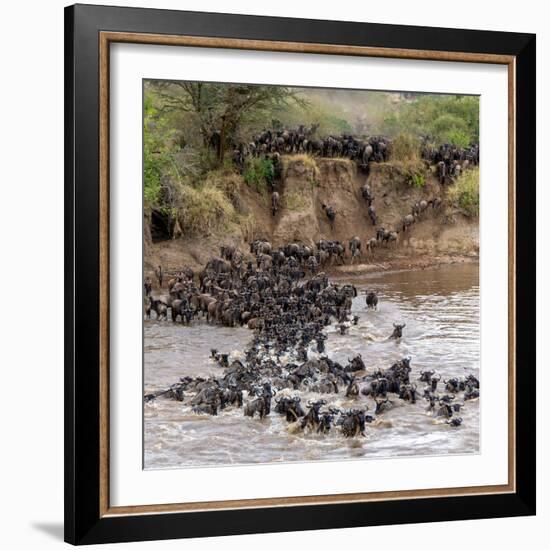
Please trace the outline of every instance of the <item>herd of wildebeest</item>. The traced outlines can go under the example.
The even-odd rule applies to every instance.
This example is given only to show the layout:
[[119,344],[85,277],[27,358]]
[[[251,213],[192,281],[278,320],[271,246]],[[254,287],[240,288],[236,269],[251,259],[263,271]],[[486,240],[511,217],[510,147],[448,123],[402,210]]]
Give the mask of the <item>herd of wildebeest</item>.
[[[366,182],[360,192],[377,235],[364,243],[356,236],[349,239],[348,246],[338,240],[319,240],[314,246],[293,242],[276,248],[265,239],[253,240],[247,253],[232,245],[222,245],[219,257],[211,258],[198,273],[189,267],[167,273],[160,265],[155,270],[155,290],[150,276],[145,279],[145,317],[177,323],[207,322],[228,326],[246,326],[253,331],[252,341],[240,358],[230,359],[231,354],[217,349],[211,349],[211,360],[220,367],[220,375],[206,377],[184,377],[166,389],[145,394],[144,400],[149,403],[160,397],[177,400],[190,406],[196,414],[218,415],[223,411],[242,407],[245,416],[264,418],[274,412],[282,416],[295,430],[324,435],[337,428],[346,438],[365,435],[366,424],[375,422],[400,401],[411,404],[425,399],[427,412],[453,428],[462,425],[460,411],[466,402],[479,397],[479,380],[473,375],[445,380],[436,371],[421,371],[417,379],[411,379],[411,357],[404,357],[386,368],[368,371],[361,355],[356,355],[344,365],[330,358],[325,351],[326,327],[334,323],[342,335],[360,320],[351,310],[352,300],[359,295],[355,285],[331,282],[324,270],[334,263],[343,263],[348,251],[352,263],[365,252],[372,253],[377,246],[396,244],[399,232],[406,232],[429,208],[437,210],[442,202],[440,196],[416,202],[394,230],[378,227],[378,218],[373,204],[375,197]],[[299,153],[330,157],[346,157],[357,162],[368,175],[369,162],[385,162],[391,153],[392,141],[382,137],[360,139],[346,135],[315,139],[316,127],[299,126],[296,130],[265,131],[246,144],[241,144],[234,150],[233,161],[242,170],[249,156],[262,156],[273,161],[272,214],[277,214],[280,198],[276,187],[282,166],[281,155]],[[479,162],[479,146],[461,149],[445,144],[438,148],[423,146],[421,155],[428,164],[436,164],[440,184],[448,183],[464,169]],[[340,394],[357,404],[349,408],[337,408],[326,403],[330,394]],[[364,316],[378,308],[379,297],[373,290],[365,292]],[[395,320],[389,339],[398,341],[404,337],[405,323]],[[337,214],[330,204],[321,206],[332,228]],[[319,398],[302,403],[299,392],[318,394]]]
[[[312,137],[317,129],[315,125],[308,127],[301,125],[295,129],[275,131],[267,129],[247,143],[241,143],[233,150],[233,162],[240,171],[244,171],[247,159],[257,157],[266,158],[272,165],[272,170],[268,172],[267,180],[271,193],[271,212],[274,217],[281,207],[281,177],[283,168],[282,155],[305,153],[315,156],[331,158],[346,158],[355,161],[368,178],[371,162],[387,162],[392,155],[392,140],[382,136],[372,136],[368,138],[359,138],[345,134],[318,139]],[[479,164],[479,144],[473,144],[469,147],[462,148],[446,143],[434,148],[426,138],[421,147],[421,156],[427,167],[434,166],[440,186],[454,182],[463,171]],[[438,209],[443,201],[439,195],[432,198],[418,201],[412,205],[410,214],[405,215],[397,226],[392,231],[381,227],[377,229],[377,238],[366,243],[366,251],[372,253],[378,243],[396,243],[398,234],[406,231],[418,220],[428,208]],[[368,182],[361,187],[361,194],[367,205],[367,215],[373,226],[378,226],[379,220],[374,203],[375,197]],[[337,210],[331,204],[322,204],[322,208],[332,229],[338,214]],[[360,247],[354,249],[355,253],[352,257],[352,263],[362,251]]]
[[[269,158],[277,162],[282,154],[298,154],[303,153],[326,158],[347,158],[357,162],[366,172],[370,162],[386,162],[392,157],[392,140],[384,136],[357,137],[350,134],[330,135],[323,138],[315,137],[319,126],[315,124],[310,126],[300,125],[295,128],[278,130],[266,129],[247,142],[240,143],[233,149],[233,162],[243,170],[248,157],[260,157]],[[448,143],[435,147],[428,135],[421,138],[421,157],[431,164],[438,164],[438,177],[457,176],[462,168],[479,163],[479,144],[474,144],[463,149]]]
[[[435,371],[421,371],[418,381],[411,379],[411,357],[405,357],[386,368],[368,372],[360,353],[343,365],[329,358],[325,350],[326,327],[334,323],[341,334],[346,334],[350,327],[359,323],[359,315],[351,313],[352,300],[359,295],[355,285],[331,283],[326,273],[311,269],[310,259],[315,257],[307,246],[294,243],[275,249],[265,240],[255,240],[250,247],[250,254],[245,254],[234,246],[221,246],[220,257],[212,258],[199,273],[186,267],[170,278],[164,291],[166,274],[160,265],[155,271],[158,287],[154,293],[151,278],[145,279],[145,316],[150,319],[153,311],[157,320],[178,323],[207,322],[230,326],[246,326],[253,330],[252,341],[241,357],[230,360],[231,354],[217,349],[211,349],[211,360],[220,367],[220,374],[206,378],[186,376],[164,390],[144,394],[145,403],[161,397],[173,399],[189,405],[196,414],[217,415],[224,411],[242,407],[245,416],[264,418],[274,411],[284,417],[294,429],[322,435],[338,428],[345,437],[365,435],[366,424],[376,422],[400,400],[413,405],[420,399],[426,400],[429,413],[454,428],[461,425],[460,409],[466,401],[479,397],[479,381],[474,375],[444,380]],[[341,408],[327,405],[327,396],[339,394],[356,402],[356,406]],[[365,292],[365,314],[378,309],[379,296],[373,290]],[[389,340],[402,340],[406,323],[394,321]],[[319,398],[302,405],[299,392],[319,394]],[[325,240],[316,244],[320,252],[328,244]]]

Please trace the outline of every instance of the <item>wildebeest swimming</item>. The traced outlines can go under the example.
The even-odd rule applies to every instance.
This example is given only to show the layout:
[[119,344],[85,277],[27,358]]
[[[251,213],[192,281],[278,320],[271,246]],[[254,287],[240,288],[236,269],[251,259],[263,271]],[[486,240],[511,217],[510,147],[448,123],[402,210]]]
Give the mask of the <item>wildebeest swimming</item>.
[[[249,255],[232,246],[222,245],[219,257],[211,258],[198,273],[184,269],[171,280],[166,294],[155,295],[149,287],[145,288],[145,315],[149,318],[154,311],[159,321],[180,323],[206,322],[228,326],[246,326],[253,331],[251,342],[240,359],[231,359],[231,354],[212,348],[211,360],[220,367],[220,375],[206,377],[183,377],[166,389],[144,394],[144,402],[150,403],[159,398],[173,399],[190,407],[195,414],[217,416],[228,410],[242,409],[247,421],[258,422],[273,414],[281,415],[289,426],[296,432],[326,436],[337,434],[347,438],[365,436],[371,424],[394,408],[397,402],[413,407],[421,399],[428,401],[427,412],[443,425],[458,429],[463,421],[457,415],[466,402],[479,397],[479,381],[473,374],[444,380],[434,371],[421,371],[420,380],[410,380],[412,357],[404,357],[385,369],[371,369],[360,354],[349,358],[346,365],[329,358],[324,349],[329,325],[349,327],[357,324],[359,316],[351,307],[358,294],[353,284],[331,282],[326,272],[310,269],[310,259],[328,252],[337,259],[342,255],[343,245],[335,241],[320,241],[313,247],[292,243],[276,248],[263,239],[251,242]],[[377,307],[378,297],[370,290],[360,315],[381,315],[367,310]],[[343,395],[354,403],[351,408],[331,405],[331,396]],[[405,323],[395,322],[391,339],[402,340]],[[302,403],[299,393],[318,394],[319,398]],[[418,381],[426,384],[423,391],[417,388]]]

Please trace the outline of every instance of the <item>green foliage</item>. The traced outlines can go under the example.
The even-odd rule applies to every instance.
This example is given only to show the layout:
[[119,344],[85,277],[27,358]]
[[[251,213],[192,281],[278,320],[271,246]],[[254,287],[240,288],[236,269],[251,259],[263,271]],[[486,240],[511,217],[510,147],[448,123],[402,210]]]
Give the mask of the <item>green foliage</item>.
[[475,96],[454,96],[425,94],[417,97],[412,101],[400,104],[394,110],[385,117],[383,130],[391,136],[395,136],[404,131],[418,136],[427,137],[435,146],[444,143],[449,143],[463,147],[479,140],[479,98]]
[[327,113],[323,116],[319,117],[319,123],[318,133],[319,135],[336,134],[342,134],[344,133],[349,134],[353,132],[353,128],[350,124],[345,118]]
[[[277,124],[272,127],[276,130],[286,127],[292,128],[301,125],[310,126],[316,123],[317,127],[316,135],[322,137],[332,134],[337,135],[344,133],[353,133],[354,129],[348,113],[343,110],[342,105],[325,102],[312,91],[311,93],[303,94],[302,101],[293,102],[287,105],[277,107],[274,112],[274,120]],[[261,130],[265,127],[265,122],[260,120],[258,125],[250,129],[251,133]]]
[[255,188],[258,192],[262,193],[266,192],[268,184],[272,183],[274,176],[274,167],[272,161],[268,159],[252,157],[247,159],[243,175],[245,183],[250,186]]
[[475,168],[466,170],[459,176],[454,184],[449,188],[448,197],[451,203],[460,208],[471,216],[479,216],[479,168]]
[[426,182],[426,178],[424,174],[419,172],[416,172],[411,174],[410,179],[410,184],[415,187],[420,188],[424,186]]
[[174,158],[179,148],[173,141],[175,130],[171,125],[169,121],[162,117],[155,107],[151,98],[146,96],[144,103],[144,149],[143,153],[144,169],[144,199],[146,207],[159,209],[164,208],[172,208],[173,204],[166,204],[165,199],[171,195],[170,190],[166,188],[170,179],[180,177]]
[[441,139],[443,143],[449,143],[459,147],[465,148],[475,141],[471,139],[470,135],[467,131],[456,128],[450,128],[450,129],[441,133]]
[[230,150],[232,144],[239,141],[244,128],[255,123],[264,125],[277,108],[284,109],[292,102],[305,103],[294,89],[282,86],[212,83],[181,81],[148,81],[145,90],[156,97],[162,111],[177,120],[184,122],[183,126],[192,130],[187,132],[186,139],[197,147],[210,148],[215,152],[217,162],[222,165],[226,153]]
[[[144,88],[144,150],[144,207],[178,219],[184,234],[206,234],[226,226],[237,219],[242,222],[245,211],[238,208],[241,201],[240,186],[246,184],[261,193],[267,201],[267,190],[274,177],[274,166],[269,159],[247,158],[242,178],[235,170],[231,154],[235,143],[250,141],[255,134],[267,128],[280,130],[301,125],[317,125],[314,139],[338,134],[373,135],[385,134],[393,139],[391,154],[392,173],[398,174],[400,183],[405,180],[415,187],[423,187],[426,181],[426,170],[420,159],[420,138],[428,138],[433,144],[450,143],[463,147],[478,139],[479,99],[475,97],[385,93],[348,90],[324,90],[239,84],[146,81]],[[471,185],[459,182],[452,188],[458,205],[468,211],[478,208],[478,195]],[[319,172],[315,160],[307,155],[295,155],[291,161],[304,161],[312,187],[318,184]],[[289,195],[285,203],[290,210],[303,208],[304,197]],[[289,163],[283,158],[285,170]]]

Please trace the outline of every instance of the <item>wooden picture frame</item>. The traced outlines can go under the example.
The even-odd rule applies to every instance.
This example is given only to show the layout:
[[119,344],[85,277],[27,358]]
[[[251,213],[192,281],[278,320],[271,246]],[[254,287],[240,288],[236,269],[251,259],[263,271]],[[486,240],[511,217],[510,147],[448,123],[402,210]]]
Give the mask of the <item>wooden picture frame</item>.
[[[80,5],[65,10],[65,403],[65,541],[80,544],[391,524],[528,515],[535,514],[535,184],[535,35],[525,34],[386,25]],[[395,58],[504,64],[508,66],[509,178],[509,297],[509,467],[508,484],[498,486],[301,497],[125,507],[110,507],[109,497],[109,46],[116,42]]]

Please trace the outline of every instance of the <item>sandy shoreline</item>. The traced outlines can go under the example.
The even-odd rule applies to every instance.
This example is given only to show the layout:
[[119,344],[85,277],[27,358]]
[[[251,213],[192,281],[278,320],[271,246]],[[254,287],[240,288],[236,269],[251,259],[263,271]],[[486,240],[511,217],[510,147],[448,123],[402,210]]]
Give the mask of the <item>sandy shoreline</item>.
[[378,275],[384,273],[404,271],[412,271],[436,268],[441,266],[457,264],[474,263],[479,263],[479,256],[474,256],[441,255],[435,256],[415,258],[409,257],[398,257],[386,262],[381,262],[350,264],[334,266],[324,271],[333,278],[344,278],[350,275]]

